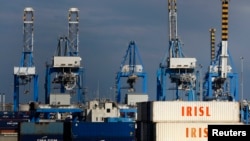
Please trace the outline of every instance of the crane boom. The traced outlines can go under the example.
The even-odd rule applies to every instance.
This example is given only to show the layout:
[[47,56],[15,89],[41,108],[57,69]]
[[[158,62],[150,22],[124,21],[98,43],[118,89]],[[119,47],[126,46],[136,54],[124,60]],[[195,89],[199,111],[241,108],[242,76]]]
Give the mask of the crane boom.
[[71,8],[69,9],[68,18],[69,24],[68,31],[69,41],[69,45],[72,51],[70,52],[72,52],[72,56],[78,56],[79,54],[78,55],[79,49],[79,12],[78,8]]
[[170,34],[169,36],[169,40],[176,40],[178,38],[177,33],[177,13],[176,0],[168,0],[168,4],[169,16],[169,30]]
[[204,84],[204,87],[206,91],[204,91],[204,96],[205,94],[204,100],[227,100],[231,101],[234,100],[238,100],[238,74],[233,72],[233,62],[229,51],[228,44],[228,28],[229,6],[229,0],[221,0],[222,7],[221,26],[221,40],[218,46],[218,50],[216,56],[214,54],[214,44],[215,36],[214,38],[215,33],[215,29],[210,29],[211,35],[211,64],[209,67],[209,71],[206,75],[205,78],[206,80]]
[[33,80],[34,84],[33,90],[34,92],[34,96],[33,101],[38,101],[38,76],[36,73],[33,58],[33,51],[34,23],[34,9],[31,7],[27,7],[24,9],[23,18],[23,50],[21,59],[20,64],[18,67],[14,67],[14,111],[18,111],[19,105],[19,90],[22,85],[25,89],[24,94],[28,94],[30,90],[30,88],[25,88],[25,86],[30,84]]
[[211,52],[211,57],[210,55],[211,59],[211,65],[215,59],[215,35],[216,29],[215,28],[211,28],[210,31],[210,38]]
[[225,79],[226,77],[227,79],[228,67],[228,40],[227,42],[228,38],[228,9],[229,5],[228,0],[222,0],[222,33],[221,37],[222,39],[221,44],[220,67],[221,65],[220,69],[221,67],[220,73],[220,77]]
[[176,99],[180,99],[180,90],[188,92],[189,100],[194,100],[193,88],[195,87],[196,76],[194,75],[194,71],[196,67],[196,58],[191,58],[185,57],[182,51],[182,44],[177,34],[177,5],[176,0],[168,0],[168,8],[169,32],[169,47],[168,54],[165,54],[164,58],[160,64],[160,68],[157,72],[157,99],[160,100],[166,100],[166,79],[166,74],[169,74],[169,79],[170,77],[171,82],[176,84],[175,88],[176,92]]
[[27,7],[24,9],[23,18],[23,44],[24,42],[23,51],[23,58],[22,58],[20,66],[25,67],[32,67],[34,65],[32,53],[33,51],[33,46],[34,28],[34,12],[33,8],[29,7]]

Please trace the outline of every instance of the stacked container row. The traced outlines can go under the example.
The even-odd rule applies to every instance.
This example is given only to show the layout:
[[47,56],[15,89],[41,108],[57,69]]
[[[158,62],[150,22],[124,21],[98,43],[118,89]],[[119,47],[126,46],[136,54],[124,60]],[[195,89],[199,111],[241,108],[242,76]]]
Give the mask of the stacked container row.
[[169,141],[167,140],[176,141],[207,141],[208,133],[208,125],[220,124],[227,124],[229,125],[244,124],[240,122],[240,104],[237,102],[215,101],[199,102],[201,101],[154,101],[152,102],[144,102],[138,103],[138,109],[137,128],[136,137],[138,141]]
[[18,141],[86,141],[122,141],[135,141],[135,123],[133,122],[40,122],[36,123],[30,122],[22,122],[21,124],[20,122],[18,137]]

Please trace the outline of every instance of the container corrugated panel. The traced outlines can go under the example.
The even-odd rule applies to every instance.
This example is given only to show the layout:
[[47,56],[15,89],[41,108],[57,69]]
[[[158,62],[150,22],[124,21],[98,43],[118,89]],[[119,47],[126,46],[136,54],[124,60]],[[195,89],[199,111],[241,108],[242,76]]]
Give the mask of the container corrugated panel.
[[147,121],[151,120],[149,119],[150,117],[150,113],[151,109],[150,109],[151,107],[150,106],[151,102],[141,102],[137,103],[137,120],[140,121]]
[[50,134],[51,135],[63,135],[64,127],[64,123],[62,122],[41,122],[37,123],[29,122],[21,122],[20,125],[19,130],[19,134],[22,135],[46,135]]
[[90,140],[97,140],[103,138],[109,140],[113,140],[117,139],[122,140],[133,141],[135,137],[135,123],[133,122],[75,122],[77,123],[72,123],[71,131],[72,133],[72,140],[75,141],[79,141],[87,138]]
[[[146,109],[144,105],[140,103],[138,104],[141,110],[142,111],[138,111],[138,121],[142,121],[163,122],[217,122],[240,122],[240,104],[237,102],[212,101],[207,102],[193,101],[156,101],[154,102],[149,102],[150,104],[149,108]],[[148,115],[145,115],[145,113],[148,113]]]
[[138,122],[135,124],[137,125],[136,134],[136,140],[139,141],[144,141],[151,140],[149,139],[153,137],[151,137],[152,135],[152,130],[153,132],[152,128],[154,124],[150,123]]
[[243,125],[243,123],[145,123],[141,122],[140,124],[141,128],[138,128],[139,132],[136,137],[140,138],[144,141],[207,141],[208,139],[208,125]]

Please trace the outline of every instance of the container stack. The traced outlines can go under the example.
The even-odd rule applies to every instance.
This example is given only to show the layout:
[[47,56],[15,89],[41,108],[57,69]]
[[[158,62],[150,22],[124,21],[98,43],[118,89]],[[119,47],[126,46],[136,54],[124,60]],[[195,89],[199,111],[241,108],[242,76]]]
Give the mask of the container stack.
[[244,124],[240,122],[240,105],[238,102],[216,101],[153,101],[149,102],[142,102],[138,103],[138,109],[137,128],[136,137],[138,141],[190,141],[208,141],[208,125],[214,125],[216,124],[221,125],[225,124],[229,125]]

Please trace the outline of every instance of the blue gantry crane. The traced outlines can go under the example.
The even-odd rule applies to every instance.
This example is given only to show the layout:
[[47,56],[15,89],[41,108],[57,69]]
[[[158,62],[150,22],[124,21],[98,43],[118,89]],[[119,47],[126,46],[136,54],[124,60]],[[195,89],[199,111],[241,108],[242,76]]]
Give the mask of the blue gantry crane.
[[212,28],[211,30],[210,28],[211,38],[211,62],[207,72],[205,76],[204,87],[204,99],[205,101],[214,100],[220,100],[237,101],[239,100],[238,75],[235,71],[232,57],[231,57],[228,46],[228,26],[229,0],[222,0],[222,25],[221,41],[218,45],[218,49],[216,53],[215,50],[215,33],[216,29]]
[[[134,86],[138,78],[142,78],[142,93],[145,94],[147,93],[147,74],[144,70],[143,62],[142,61],[136,44],[135,41],[130,41],[125,55],[120,66],[120,70],[117,72],[116,77],[116,98],[116,102],[121,103],[121,93],[122,89],[127,89],[129,93],[133,93],[136,91]],[[123,78],[123,77],[127,78],[127,82],[128,86],[124,86],[122,82],[123,82],[121,78]]]
[[[69,8],[68,19],[69,24],[68,31],[68,36],[61,36],[58,40],[58,44],[56,52],[52,60],[52,64],[46,63],[45,88],[45,105],[40,105],[37,103],[30,103],[30,120],[36,122],[40,120],[40,118],[49,119],[53,119],[57,117],[58,120],[72,120],[76,121],[83,117],[82,113],[83,111],[82,107],[84,104],[84,69],[81,65],[81,58],[79,55],[79,12],[78,8]],[[62,115],[68,117],[63,119],[60,118]]]
[[217,45],[218,49],[216,53],[215,44],[215,35],[216,29],[211,27],[210,31],[211,47],[211,60],[210,65],[208,69],[208,71],[205,76],[205,80],[203,86],[203,100],[206,101],[216,100],[217,101],[239,101],[241,107],[240,111],[241,111],[240,117],[241,115],[241,121],[245,124],[249,124],[250,120],[250,108],[249,103],[245,100],[240,101],[239,96],[239,79],[238,74],[235,70],[233,60],[228,47],[228,27],[229,7],[229,0],[222,0],[222,14],[221,37],[221,42]]
[[45,104],[60,104],[61,101],[51,100],[58,95],[63,94],[64,98],[68,99],[76,95],[77,97],[75,103],[84,103],[84,69],[81,65],[81,58],[79,55],[79,10],[76,8],[69,8],[68,20],[69,24],[68,31],[68,36],[61,36],[58,40],[58,44],[57,48],[56,53],[53,57],[51,65],[47,63],[46,72],[45,97]]
[[167,86],[169,86],[169,84],[167,84],[167,76],[169,76],[171,83],[175,84],[173,90],[175,90],[176,95],[175,100],[183,99],[185,98],[181,97],[181,92],[186,93],[184,94],[188,96],[188,100],[191,101],[196,100],[195,88],[196,80],[195,67],[196,69],[196,58],[192,58],[186,57],[182,51],[182,44],[177,34],[177,5],[176,0],[168,0],[169,23],[169,46],[168,53],[166,53],[164,57],[159,66],[159,68],[157,71],[157,100],[162,101],[163,101],[168,99],[167,94]]
[[14,67],[14,110],[16,113],[19,109],[19,96],[21,87],[25,89],[24,90],[23,94],[29,94],[31,90],[30,85],[32,82],[34,83],[33,88],[33,101],[38,102],[38,74],[36,74],[35,65],[34,67],[33,50],[33,46],[34,38],[33,40],[34,34],[34,9],[31,7],[27,7],[24,9],[23,20],[23,41],[24,43],[22,55],[21,59],[20,64],[18,67]]

